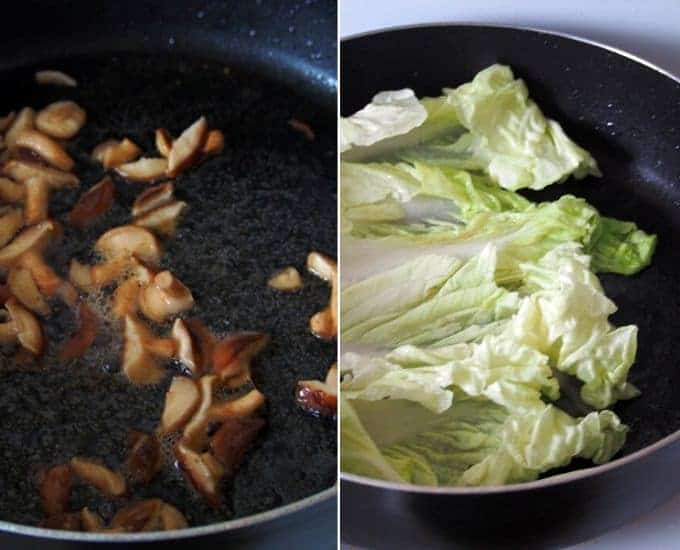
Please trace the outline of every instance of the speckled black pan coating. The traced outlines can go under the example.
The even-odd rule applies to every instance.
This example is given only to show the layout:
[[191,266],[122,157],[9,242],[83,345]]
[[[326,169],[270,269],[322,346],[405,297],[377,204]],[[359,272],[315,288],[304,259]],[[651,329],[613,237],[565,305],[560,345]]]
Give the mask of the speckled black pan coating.
[[[94,146],[107,138],[127,136],[140,145],[148,156],[156,156],[153,130],[163,125],[175,135],[204,113],[211,126],[225,131],[225,151],[175,179],[176,195],[190,206],[175,236],[164,240],[163,263],[191,289],[198,305],[194,313],[220,334],[235,330],[260,330],[271,334],[271,344],[253,364],[254,384],[266,395],[268,427],[226,490],[226,507],[215,511],[196,498],[171,464],[146,490],[135,490],[134,496],[156,495],[180,508],[193,526],[248,515],[300,499],[333,485],[336,475],[336,432],[334,422],[321,420],[299,410],[294,403],[294,386],[298,379],[323,378],[335,356],[335,344],[317,340],[308,332],[308,318],[328,302],[328,285],[305,272],[307,252],[317,249],[336,256],[335,113],[307,99],[305,88],[296,91],[233,66],[225,75],[225,64],[184,57],[118,54],[57,59],[48,64],[74,76],[81,83],[77,89],[35,86],[32,78],[37,65],[0,73],[1,112],[27,105],[39,108],[59,98],[74,99],[88,111],[88,124],[67,147],[76,159],[81,188],[54,193],[49,213],[61,221],[81,192],[99,180],[103,170],[87,157]],[[73,318],[63,309],[49,324],[50,350],[38,369],[17,368],[0,356],[0,519],[33,524],[41,518],[36,479],[38,470],[77,455],[101,457],[114,468],[125,458],[125,438],[130,427],[150,431],[157,425],[169,379],[147,390],[130,385],[118,371],[119,339],[112,330],[98,336],[96,346],[84,359],[63,366],[54,361],[55,344],[71,332]],[[61,244],[50,251],[50,261],[64,274],[71,256],[90,262],[92,244],[105,228],[129,222],[131,202],[147,185],[116,180],[117,204],[105,218],[84,233],[67,227]],[[293,264],[303,273],[304,289],[292,294],[276,293],[265,285],[274,270]],[[74,510],[86,505],[108,516],[120,504],[104,502],[94,491],[79,487],[71,500]],[[318,138],[311,143],[288,126],[291,117],[310,122]]]
[[[680,315],[680,84],[656,71],[619,54],[570,39],[527,30],[455,25],[406,29],[361,37],[344,42],[341,49],[342,112],[347,115],[367,102],[379,90],[412,87],[418,95],[439,95],[441,88],[469,81],[477,72],[495,62],[510,64],[518,77],[526,79],[530,93],[547,115],[561,122],[567,133],[594,155],[605,177],[554,186],[532,198],[552,198],[567,192],[584,197],[606,215],[635,221],[640,227],[659,236],[659,244],[651,266],[634,277],[608,275],[601,277],[607,294],[620,308],[611,320],[618,325],[633,323],[639,326],[638,357],[629,377],[643,392],[639,398],[615,405],[614,409],[631,428],[623,456],[637,451],[680,429],[680,354],[677,349]],[[542,489],[484,495],[421,495],[375,490],[347,481],[342,484],[343,538],[359,546],[379,537],[385,543],[455,547],[550,548],[582,540],[619,524],[654,506],[679,489],[680,442],[652,456],[607,474]],[[385,515],[364,520],[368,510],[385,510]]]

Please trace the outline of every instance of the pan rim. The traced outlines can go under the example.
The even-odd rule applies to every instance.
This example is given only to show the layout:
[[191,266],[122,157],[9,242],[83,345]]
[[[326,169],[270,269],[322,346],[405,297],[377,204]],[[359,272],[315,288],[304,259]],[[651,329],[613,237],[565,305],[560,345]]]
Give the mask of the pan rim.
[[[439,495],[494,495],[543,489],[597,476],[640,460],[676,443],[680,442],[680,428],[665,437],[632,453],[603,464],[552,476],[539,480],[508,485],[498,485],[478,487],[438,487],[422,486],[376,479],[340,471],[340,481],[406,493],[432,494]],[[506,29],[558,37],[592,46],[621,56],[652,70],[673,81],[680,84],[680,77],[644,58],[626,50],[597,41],[561,31],[554,31],[528,26],[474,22],[468,21],[460,22],[451,21],[447,22],[427,22],[418,24],[394,26],[353,34],[341,39],[341,44],[357,39],[378,35],[417,29],[448,28],[462,27],[484,29]]]
[[74,542],[114,542],[118,543],[139,542],[157,542],[214,535],[239,530],[286,517],[334,498],[337,491],[337,481],[333,486],[312,495],[277,508],[231,520],[206,525],[175,530],[140,533],[125,533],[119,534],[78,532],[43,528],[0,520],[0,531],[12,534]]

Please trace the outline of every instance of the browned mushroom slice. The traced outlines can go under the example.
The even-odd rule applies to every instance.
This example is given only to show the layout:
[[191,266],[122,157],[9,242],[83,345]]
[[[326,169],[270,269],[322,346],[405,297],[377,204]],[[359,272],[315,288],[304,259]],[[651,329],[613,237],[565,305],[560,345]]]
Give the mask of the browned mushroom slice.
[[0,207],[0,247],[5,246],[15,235],[24,224],[22,210],[18,208],[6,207]]
[[160,262],[161,254],[161,249],[158,241],[154,235],[147,229],[131,225],[124,225],[110,230],[105,233],[99,238],[95,244],[95,250],[108,259],[119,259],[134,256],[143,262],[150,265],[156,265]]
[[46,296],[51,296],[60,295],[65,285],[64,281],[58,276],[50,266],[46,264],[40,253],[40,247],[35,247],[22,254],[17,263],[20,266],[29,270],[41,293]]
[[122,369],[124,373],[133,383],[143,385],[157,383],[165,374],[164,369],[160,368],[150,352],[147,348],[148,329],[139,321],[130,316],[126,316],[124,320],[124,341],[122,363]]
[[209,412],[210,419],[223,421],[228,419],[243,418],[250,416],[262,408],[265,403],[265,396],[255,388],[246,394],[238,398],[219,402],[211,405]]
[[215,130],[210,130],[207,136],[206,141],[203,147],[202,154],[205,156],[210,156],[218,154],[223,150],[224,146],[224,134],[219,129],[213,129]]
[[188,527],[188,522],[182,513],[175,507],[166,503],[163,503],[160,511],[160,518],[163,530],[170,530],[183,529]]
[[18,267],[10,269],[7,279],[8,286],[12,294],[26,307],[34,312],[44,316],[49,315],[51,310],[49,305],[44,298],[39,289],[29,269]]
[[11,324],[13,328],[17,340],[22,347],[34,355],[39,355],[43,352],[44,342],[42,328],[39,322],[31,312],[19,303],[15,297],[10,297],[4,304],[5,308],[9,314]]
[[323,253],[312,251],[307,258],[307,268],[311,273],[328,282],[333,281],[331,280],[337,276],[337,262]]
[[32,225],[48,218],[49,186],[45,180],[39,177],[29,178],[24,183],[26,193],[24,207],[24,217],[26,225]]
[[71,171],[75,164],[73,160],[59,143],[50,137],[37,130],[29,129],[24,129],[15,139],[13,147],[19,149],[25,149],[30,151],[45,162],[61,170],[67,171]]
[[209,372],[212,368],[212,359],[216,338],[210,329],[198,318],[187,318],[183,320],[193,339],[197,353],[198,364],[202,372]]
[[182,133],[173,143],[168,155],[167,174],[172,178],[188,167],[200,156],[208,134],[208,127],[206,119],[202,116]]
[[246,453],[251,447],[261,429],[264,427],[265,423],[264,419],[257,417],[246,417],[237,419],[231,418],[224,421],[216,433],[211,437],[210,446],[212,453],[223,466],[227,475],[233,475],[242,461]]
[[126,469],[132,481],[146,485],[149,483],[162,467],[162,457],[159,440],[154,436],[142,432],[132,431],[130,438],[130,448],[126,462]]
[[152,282],[141,290],[139,297],[139,303],[141,311],[150,319],[160,323],[164,321],[169,317],[188,310],[192,308],[194,304],[194,299],[189,289],[184,285],[167,270],[159,273],[155,276]]
[[68,220],[71,225],[81,228],[85,227],[107,212],[112,205],[114,199],[115,187],[112,179],[108,176],[105,177],[81,195],[78,201],[69,214]]
[[94,288],[91,271],[91,266],[82,263],[76,260],[71,260],[69,270],[69,279],[76,287],[91,293]]
[[82,528],[80,513],[75,512],[73,513],[65,513],[54,515],[42,520],[38,524],[39,527],[50,529],[76,531],[80,531]]
[[140,284],[136,279],[131,277],[120,283],[112,295],[112,305],[111,310],[114,317],[119,319],[128,315],[132,315],[136,314],[138,307],[138,297],[140,289]]
[[122,257],[113,258],[103,263],[94,265],[90,267],[90,276],[92,285],[96,288],[105,287],[118,280],[130,269],[131,261],[131,256],[120,256]]
[[72,101],[58,101],[48,105],[38,113],[35,120],[35,124],[38,130],[52,137],[59,139],[69,139],[75,136],[85,124],[86,120],[86,112],[78,105]]
[[208,455],[204,456],[194,451],[181,442],[175,447],[175,455],[177,459],[179,467],[183,470],[192,484],[208,503],[214,506],[218,506],[220,501],[219,484],[221,477],[220,472],[215,468],[220,464],[215,464],[206,459]]
[[155,133],[155,143],[158,151],[161,156],[165,158],[169,156],[173,141],[171,136],[167,130],[163,128],[158,128]]
[[123,177],[129,180],[139,182],[148,182],[160,179],[165,176],[168,164],[167,158],[151,158],[143,157],[138,160],[120,165],[116,168],[116,172]]
[[177,345],[177,359],[195,376],[199,374],[200,360],[194,341],[194,339],[183,320],[178,318],[174,322],[171,334]]
[[198,384],[200,391],[200,403],[196,412],[184,428],[182,441],[190,448],[200,448],[204,446],[207,441],[207,431],[210,420],[209,412],[213,402],[213,393],[218,380],[217,376],[211,375],[201,377]]
[[133,162],[141,156],[142,150],[133,142],[126,137],[121,140],[109,139],[96,146],[91,155],[92,159],[102,164],[107,169],[115,168],[124,164]]
[[132,209],[132,216],[136,218],[161,206],[173,200],[174,187],[171,181],[148,188],[144,191],[135,199]]
[[239,332],[228,335],[215,345],[213,352],[213,371],[224,381],[236,378],[240,379],[245,378],[249,378],[250,372],[249,368],[251,359],[256,355],[267,345],[269,338],[266,334],[255,332]]
[[4,140],[7,147],[11,149],[15,147],[17,139],[24,131],[33,129],[35,121],[35,111],[31,108],[25,106],[13,120],[12,124],[7,129],[5,133]]
[[73,187],[79,185],[79,180],[74,174],[32,162],[16,160],[10,160],[3,166],[3,174],[11,178],[16,181],[23,182],[31,178],[36,177],[41,178],[47,182],[51,188],[57,189],[65,187]]
[[188,205],[183,201],[172,201],[149,212],[138,217],[134,221],[134,225],[151,229],[162,235],[172,235],[176,229],[179,217]]
[[288,292],[296,291],[302,287],[302,281],[299,273],[295,267],[289,266],[282,269],[275,273],[268,281],[268,286],[277,290]]
[[75,457],[70,460],[70,465],[74,473],[103,494],[108,497],[119,497],[125,494],[126,490],[126,486],[125,481],[122,475],[111,470],[102,464],[87,458]]
[[166,434],[180,430],[184,427],[196,410],[201,399],[201,394],[199,389],[195,382],[189,378],[182,376],[175,376],[172,381],[165,396],[165,404],[161,418],[161,432]]
[[94,313],[86,304],[81,302],[78,306],[77,316],[78,318],[78,327],[74,333],[62,346],[58,354],[59,361],[65,362],[84,355],[94,342],[96,336],[99,328],[99,319]]
[[0,118],[0,133],[4,132],[8,129],[15,119],[16,115],[15,111],[11,111],[6,115]]
[[332,315],[330,307],[325,309],[313,315],[310,321],[310,330],[317,337],[328,340],[333,339],[337,334],[337,327]]
[[91,532],[96,532],[103,531],[105,527],[103,519],[97,513],[93,512],[86,507],[83,507],[80,512],[82,528],[86,531]]
[[160,514],[163,503],[160,499],[154,498],[133,503],[126,506],[118,511],[111,520],[110,527],[113,529],[118,529],[127,532],[142,532],[158,530],[162,527]]
[[297,119],[290,119],[288,123],[292,129],[302,134],[307,140],[312,141],[315,139],[315,134],[313,130],[310,125],[304,122]]
[[62,71],[54,70],[42,70],[35,73],[35,79],[38,84],[43,85],[50,85],[70,87],[77,87],[77,81],[72,77]]
[[166,434],[180,430],[189,420],[196,410],[201,399],[200,390],[194,381],[189,378],[176,376],[172,380],[171,384],[165,396],[165,403],[161,419],[161,431]]
[[329,372],[325,382],[314,380],[307,380],[299,382],[296,389],[296,402],[302,408],[316,415],[335,415],[337,410],[337,372],[334,365]]
[[40,487],[40,497],[43,510],[48,517],[64,513],[68,506],[69,500],[71,495],[72,481],[71,469],[68,465],[62,464],[48,469],[43,476]]
[[15,182],[7,178],[0,177],[0,200],[7,203],[14,203],[23,202],[25,195],[25,189],[23,184]]
[[29,251],[37,251],[42,249],[48,242],[57,229],[56,225],[52,220],[47,220],[25,229],[20,233],[7,245],[0,250],[0,267],[9,267],[23,255]]

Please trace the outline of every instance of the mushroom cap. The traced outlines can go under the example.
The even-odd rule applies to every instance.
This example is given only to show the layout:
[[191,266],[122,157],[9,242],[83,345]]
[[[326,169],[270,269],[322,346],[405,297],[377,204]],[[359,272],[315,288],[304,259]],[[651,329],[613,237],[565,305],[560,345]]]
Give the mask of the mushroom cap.
[[97,241],[95,245],[95,249],[108,259],[134,256],[138,258],[142,261],[151,265],[156,265],[160,262],[161,256],[161,248],[159,243],[155,236],[148,230],[144,228],[132,225],[124,225],[112,229],[104,233]]

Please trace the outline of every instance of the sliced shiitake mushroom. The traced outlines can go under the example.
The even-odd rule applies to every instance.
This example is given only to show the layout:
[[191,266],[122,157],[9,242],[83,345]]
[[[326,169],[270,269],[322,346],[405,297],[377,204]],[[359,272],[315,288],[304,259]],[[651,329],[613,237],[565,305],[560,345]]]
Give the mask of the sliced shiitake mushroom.
[[6,300],[4,306],[9,315],[9,322],[0,325],[0,341],[6,341],[2,335],[7,334],[14,334],[16,339],[21,346],[32,354],[37,356],[42,353],[44,345],[44,341],[42,328],[39,322],[30,310],[21,305],[17,299],[13,296]]
[[50,186],[42,177],[33,177],[26,180],[24,183],[26,194],[24,202],[24,218],[26,225],[32,225],[47,219],[48,215],[49,192]]
[[81,457],[73,457],[70,461],[70,465],[74,473],[90,485],[98,490],[104,495],[111,498],[116,497],[120,497],[126,493],[126,486],[125,481],[122,475],[113,471],[104,465],[96,461]]
[[161,528],[160,511],[163,503],[160,499],[154,498],[133,503],[126,506],[118,511],[111,520],[110,527],[114,529],[119,529],[126,532],[141,532],[158,530]]
[[296,401],[300,407],[316,415],[335,415],[337,410],[337,368],[335,364],[329,369],[325,382],[314,380],[305,380],[298,383],[296,390]]
[[201,394],[199,388],[194,381],[189,378],[180,376],[175,376],[172,380],[171,384],[165,396],[165,403],[161,419],[161,431],[166,434],[182,429],[192,416],[196,410],[201,400]]
[[206,119],[202,116],[190,126],[174,141],[168,155],[167,166],[167,173],[169,177],[174,177],[193,163],[200,156],[208,134],[208,127]]
[[0,250],[0,267],[9,267],[23,255],[29,251],[39,251],[46,245],[57,230],[56,224],[52,220],[48,220],[39,223],[28,228],[19,233],[11,242]]
[[30,249],[20,256],[17,262],[18,265],[29,270],[41,293],[46,296],[53,296],[61,294],[65,286],[64,282],[44,260],[40,252],[40,247],[37,246]]
[[115,168],[134,161],[140,157],[143,150],[128,138],[124,138],[119,141],[111,139],[104,142],[95,147],[91,155],[92,159],[101,163],[107,169]]
[[209,412],[213,402],[213,394],[219,378],[213,375],[202,376],[198,383],[200,391],[200,403],[196,412],[184,428],[182,440],[184,444],[191,448],[199,448],[203,447],[207,440],[207,431],[210,420]]
[[94,288],[99,288],[107,286],[121,278],[129,269],[132,261],[131,256],[123,255],[119,257],[114,257],[102,263],[94,265],[90,267],[90,280]]
[[160,234],[165,235],[172,235],[176,229],[179,217],[188,205],[183,201],[172,201],[134,219],[134,225],[151,229]]
[[188,523],[185,517],[178,509],[171,505],[164,502],[161,507],[160,514],[161,523],[164,530],[171,530],[184,529],[188,527]]
[[224,135],[221,131],[217,129],[209,130],[202,152],[203,156],[209,156],[219,154],[223,150],[224,146]]
[[151,352],[148,348],[150,333],[147,327],[133,317],[129,315],[124,318],[124,341],[122,363],[122,369],[124,373],[133,383],[142,385],[153,384],[157,383],[165,374],[165,370],[159,367]]
[[169,317],[188,310],[192,308],[194,304],[194,300],[190,290],[167,270],[159,273],[155,276],[152,282],[141,290],[139,297],[139,304],[141,310],[148,318],[160,323],[164,321]]
[[109,210],[113,203],[115,190],[115,186],[112,179],[108,176],[105,177],[81,195],[77,202],[69,214],[68,220],[70,224],[76,227],[83,228],[90,224]]
[[264,418],[258,417],[246,417],[244,418],[230,418],[225,420],[215,434],[211,437],[210,446],[212,453],[215,457],[223,466],[227,475],[233,475],[242,461],[246,453],[250,448],[265,424]]
[[131,432],[129,440],[130,446],[126,463],[126,469],[129,476],[133,482],[147,485],[153,478],[160,470],[162,466],[162,458],[160,444],[156,436],[137,431]]
[[174,322],[171,335],[177,344],[177,358],[194,376],[200,374],[200,358],[194,342],[194,339],[186,325],[182,319],[178,318]]
[[206,459],[211,455],[207,454],[203,455],[194,451],[181,442],[175,446],[175,455],[180,467],[185,473],[192,484],[210,505],[218,506],[220,501],[219,483],[221,478],[220,472],[217,468],[218,464]]
[[83,507],[80,512],[82,528],[86,531],[91,532],[96,532],[103,531],[105,527],[103,519],[97,513],[93,512],[86,507]]
[[296,131],[302,134],[307,140],[312,141],[315,139],[315,134],[313,130],[309,124],[294,118],[288,121],[289,126]]
[[85,303],[81,302],[78,306],[77,315],[77,319],[78,325],[76,330],[66,342],[62,346],[58,354],[59,361],[65,362],[84,355],[94,342],[99,328],[99,319],[95,314]]
[[325,281],[329,282],[337,276],[337,262],[325,254],[313,250],[307,257],[307,269],[312,273]]
[[52,138],[37,130],[31,129],[24,129],[14,140],[13,148],[26,150],[30,151],[45,162],[61,170],[67,171],[71,171],[75,164],[73,160],[59,143]]
[[302,287],[302,281],[299,273],[295,267],[289,266],[276,272],[268,281],[268,286],[277,290],[288,292],[292,292],[298,290]]
[[23,202],[25,195],[25,189],[23,184],[15,182],[8,178],[0,177],[0,201],[8,203],[14,203]]
[[22,211],[20,208],[4,207],[0,207],[0,247],[5,246],[23,226],[24,222]]
[[197,360],[202,372],[209,372],[212,368],[212,358],[216,340],[215,336],[209,328],[199,318],[187,318],[182,320],[191,334],[197,353]]
[[95,244],[95,250],[100,253],[109,260],[113,259],[128,258],[134,256],[143,262],[150,265],[156,265],[160,262],[161,254],[161,249],[158,241],[154,235],[148,230],[144,228],[131,225],[125,225],[117,227],[106,232],[99,238]]
[[50,85],[70,87],[77,87],[77,81],[72,77],[62,71],[54,70],[42,70],[35,73],[35,79],[38,84],[43,85]]
[[43,474],[40,486],[40,497],[43,510],[48,517],[64,513],[67,509],[71,494],[72,484],[72,476],[70,467],[65,464],[60,464],[52,467]]
[[149,188],[142,192],[134,201],[132,209],[132,217],[137,218],[173,200],[174,189],[172,182],[167,182]]
[[216,344],[213,351],[213,371],[224,381],[230,382],[237,382],[236,386],[250,378],[250,361],[267,345],[269,338],[267,334],[255,332],[238,332],[228,335]]
[[31,108],[25,106],[13,120],[11,124],[7,129],[4,136],[4,140],[7,147],[11,149],[15,147],[17,139],[24,131],[33,129],[35,124],[35,111]]
[[79,180],[74,174],[32,162],[19,160],[10,160],[3,166],[3,174],[19,182],[24,182],[30,178],[37,177],[41,178],[47,182],[51,188],[57,189],[65,187],[73,187],[79,185]]
[[13,122],[16,116],[15,111],[11,111],[6,115],[0,118],[0,133],[4,133],[10,126]]
[[208,415],[211,420],[216,420],[223,421],[229,419],[240,418],[244,418],[252,415],[263,407],[265,403],[265,397],[258,389],[253,389],[244,395],[235,399],[221,401],[217,403],[211,404]]
[[90,292],[94,290],[93,280],[92,279],[91,266],[82,263],[74,259],[70,261],[69,274],[69,279],[76,287],[86,291],[86,292]]
[[112,299],[112,313],[117,318],[122,318],[128,315],[135,315],[138,309],[138,301],[139,293],[142,287],[150,283],[153,278],[154,274],[150,269],[134,258],[132,258],[132,265],[129,269],[129,277],[120,283],[114,292]]
[[123,177],[129,180],[139,182],[148,182],[160,179],[165,176],[168,164],[168,160],[164,158],[151,158],[143,157],[135,161],[123,164],[116,167],[116,172]]
[[155,133],[155,141],[156,147],[160,155],[166,159],[169,155],[170,151],[172,147],[173,140],[171,136],[167,130],[163,128],[158,128]]
[[14,267],[9,270],[7,281],[11,294],[26,307],[34,312],[44,316],[50,315],[51,310],[49,305],[41,293],[29,269],[18,267]]
[[59,139],[69,139],[75,136],[85,124],[86,120],[86,112],[78,105],[72,101],[58,101],[48,105],[38,113],[35,119],[35,126],[42,132],[52,137]]

